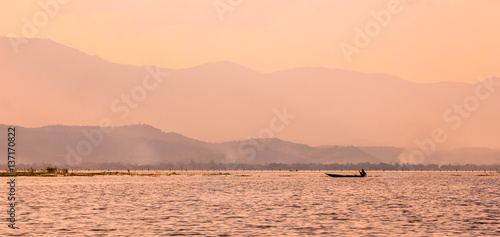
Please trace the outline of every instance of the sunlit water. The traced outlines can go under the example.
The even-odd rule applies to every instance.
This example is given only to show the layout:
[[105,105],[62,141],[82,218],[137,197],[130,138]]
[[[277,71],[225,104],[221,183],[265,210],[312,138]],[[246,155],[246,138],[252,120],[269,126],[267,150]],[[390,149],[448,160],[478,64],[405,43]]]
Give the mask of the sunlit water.
[[[322,172],[287,172],[227,171],[232,175],[222,176],[207,176],[201,175],[214,172],[183,172],[183,175],[153,177],[127,176],[62,177],[17,177],[18,192],[17,225],[20,229],[12,230],[7,228],[6,211],[2,211],[0,234],[24,236],[46,235],[51,236],[106,236],[205,235],[218,236],[222,235],[237,236],[321,235],[325,236],[340,235],[396,235],[413,236],[500,235],[500,176],[477,176],[484,172],[370,172],[366,178],[329,178]],[[0,188],[4,196],[0,200],[1,210],[7,210],[8,178],[2,178]]]

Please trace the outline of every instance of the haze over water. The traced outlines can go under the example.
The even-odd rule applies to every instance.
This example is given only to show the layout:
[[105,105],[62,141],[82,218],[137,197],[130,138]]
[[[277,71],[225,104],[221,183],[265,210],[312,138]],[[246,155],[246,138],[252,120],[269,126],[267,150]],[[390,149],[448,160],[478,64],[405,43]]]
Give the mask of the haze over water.
[[[370,172],[366,178],[329,178],[322,172],[287,172],[234,171],[229,175],[206,176],[217,172],[199,172],[185,172],[179,175],[152,177],[127,176],[63,177],[18,177],[19,215],[17,231],[7,230],[5,217],[0,222],[2,233],[19,236],[37,236],[41,235],[76,236],[91,235],[100,236],[185,235],[238,236],[315,235],[329,236],[338,235],[355,235],[452,236],[472,236],[487,235],[494,236],[500,234],[500,181],[500,176],[477,176],[494,173],[486,172]],[[0,205],[5,206],[5,200],[1,199]],[[2,178],[0,182],[6,182],[7,178]]]

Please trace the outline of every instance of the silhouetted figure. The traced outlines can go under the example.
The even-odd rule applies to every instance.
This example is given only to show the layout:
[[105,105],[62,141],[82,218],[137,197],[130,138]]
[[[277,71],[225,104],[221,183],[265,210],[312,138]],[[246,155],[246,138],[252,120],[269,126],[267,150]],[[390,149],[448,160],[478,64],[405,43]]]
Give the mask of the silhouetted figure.
[[367,176],[366,175],[366,173],[363,168],[360,172],[360,175],[363,177]]

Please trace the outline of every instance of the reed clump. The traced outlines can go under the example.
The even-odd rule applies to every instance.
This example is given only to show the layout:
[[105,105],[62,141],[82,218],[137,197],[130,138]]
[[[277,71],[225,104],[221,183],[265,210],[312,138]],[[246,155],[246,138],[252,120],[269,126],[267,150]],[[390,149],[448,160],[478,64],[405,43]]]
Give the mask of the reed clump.
[[203,176],[221,176],[232,175],[229,173],[225,173],[220,172],[216,173],[213,173],[203,174]]

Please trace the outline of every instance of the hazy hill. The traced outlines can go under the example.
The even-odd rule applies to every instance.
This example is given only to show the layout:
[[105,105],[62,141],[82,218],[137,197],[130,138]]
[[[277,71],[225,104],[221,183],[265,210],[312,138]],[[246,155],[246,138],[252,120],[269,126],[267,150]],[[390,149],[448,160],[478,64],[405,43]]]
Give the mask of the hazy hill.
[[[113,132],[104,135],[101,142],[93,146],[90,155],[83,156],[80,164],[89,163],[114,163],[139,165],[176,164],[180,162],[186,164],[191,162],[202,163],[208,163],[212,160],[217,163],[259,164],[278,163],[288,164],[297,163],[316,163],[320,164],[343,163],[359,163],[363,162],[378,163],[395,163],[399,161],[398,156],[406,150],[394,147],[374,147],[330,146],[312,147],[307,145],[284,141],[277,139],[269,139],[259,142],[264,145],[259,149],[248,140],[219,143],[208,143],[190,138],[174,133],[167,133],[148,125],[133,125],[129,126],[116,127]],[[93,142],[85,134],[94,132],[99,127],[75,127],[58,125],[36,128],[17,127],[16,157],[18,163],[31,164],[54,164],[60,166],[79,167],[79,164],[68,163],[66,157],[68,153],[67,146],[76,151],[78,144],[84,141]],[[424,163],[441,164],[468,164],[470,159],[474,159],[476,164],[500,164],[500,150],[475,149],[469,148],[460,150],[440,151],[428,159]],[[7,136],[0,136],[0,149],[0,153],[6,154]],[[239,151],[240,144],[245,144],[243,149],[255,149],[255,157]],[[0,131],[7,132],[7,126],[0,124]],[[91,135],[97,140],[97,135]]]
[[[143,85],[143,78],[148,75],[147,68],[111,63],[48,40],[31,39],[17,55],[12,49],[8,38],[0,38],[0,68],[1,82],[0,105],[1,123],[36,127],[57,124],[95,126],[104,118],[109,118],[115,126],[144,123],[151,124],[165,131],[170,131],[210,142],[222,142],[257,137],[262,129],[269,128],[278,111],[285,111],[296,116],[281,130],[273,134],[280,139],[316,146],[324,145],[359,146],[415,147],[414,141],[429,138],[434,128],[443,128],[448,136],[447,142],[438,146],[438,150],[466,147],[479,147],[499,149],[498,136],[500,129],[500,93],[496,92],[488,99],[480,101],[478,109],[466,116],[457,130],[451,128],[454,122],[446,122],[443,117],[445,112],[454,109],[453,104],[463,104],[466,97],[475,96],[477,84],[453,83],[449,82],[426,84],[412,83],[392,75],[373,73],[363,73],[327,68],[300,68],[264,74],[230,62],[207,63],[196,67],[177,70],[161,69],[170,73],[157,88],[147,92],[147,98],[130,108],[130,115],[120,119],[122,113],[111,110],[113,103],[117,101],[123,106],[122,97],[128,95],[137,87]],[[171,58],[176,55],[164,55]]]
[[[268,139],[262,150],[250,145],[249,141],[239,141],[220,143],[208,143],[189,138],[175,133],[165,133],[149,125],[133,125],[114,128],[113,132],[103,135],[102,141],[97,145],[92,145],[92,152],[88,155],[83,157],[82,161],[101,163],[144,164],[174,163],[195,161],[208,163],[211,159],[216,162],[262,164],[271,163],[316,163],[379,162],[369,155],[354,147],[311,147],[307,145],[288,142],[277,139]],[[97,131],[98,127],[66,126],[58,125],[38,128],[31,128],[17,127],[17,152],[18,162],[31,164],[36,163],[55,164],[66,164],[67,146],[76,151],[79,143],[83,141],[92,142],[92,139],[99,140],[98,136],[90,131]],[[253,149],[257,152],[253,157],[239,151],[238,146],[243,143],[247,144],[244,149]],[[0,140],[0,144],[8,144],[4,135]],[[0,124],[0,131],[7,131],[7,126]],[[2,146],[0,151],[6,150],[6,146]],[[396,160],[396,156],[388,159]],[[89,138],[86,134],[93,134]]]

